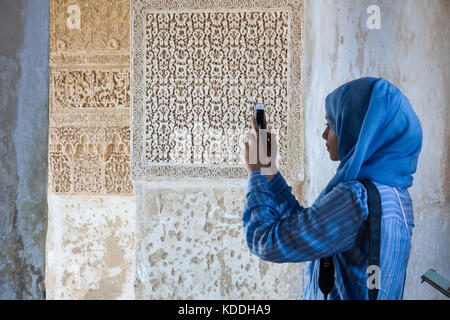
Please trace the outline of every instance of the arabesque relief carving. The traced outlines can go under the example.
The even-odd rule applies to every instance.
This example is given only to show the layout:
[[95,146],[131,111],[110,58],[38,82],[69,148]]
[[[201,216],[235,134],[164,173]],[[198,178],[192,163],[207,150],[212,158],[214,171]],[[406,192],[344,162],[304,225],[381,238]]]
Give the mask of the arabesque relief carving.
[[254,103],[265,103],[271,129],[276,132],[281,156],[280,169],[289,179],[297,179],[302,169],[302,137],[301,39],[302,1],[174,1],[132,0],[131,22],[132,26],[131,70],[132,112],[132,178],[138,180],[144,180],[160,177],[229,178],[242,178],[246,176],[240,157],[240,145],[247,128]]
[[91,69],[75,68],[59,70],[57,68],[53,68],[51,76],[51,84],[53,93],[51,104],[53,112],[59,109],[75,109],[98,108],[129,108],[130,103],[129,94],[129,69]]
[[133,191],[129,179],[130,172],[129,161],[129,152],[127,152],[129,137],[129,126],[121,126],[103,127],[99,126],[67,126],[50,128],[50,165],[52,185],[52,191],[56,193],[93,193],[114,194],[129,193]]
[[50,119],[49,154],[49,186],[51,192],[62,194],[129,194],[133,192],[130,176],[130,115],[129,20],[129,0],[50,0],[51,49],[50,54]]

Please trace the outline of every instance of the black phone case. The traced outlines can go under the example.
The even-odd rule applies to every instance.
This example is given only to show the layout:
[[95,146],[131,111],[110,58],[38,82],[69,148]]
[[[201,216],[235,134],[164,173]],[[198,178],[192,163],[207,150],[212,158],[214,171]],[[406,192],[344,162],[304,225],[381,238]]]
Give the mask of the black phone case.
[[[264,110],[256,110],[256,106],[254,110],[254,115],[256,119],[257,123],[258,129],[267,129],[267,125],[265,117],[265,113]],[[271,150],[270,145],[271,139],[270,134],[267,138],[268,145],[267,152],[267,156],[270,157],[271,155]]]

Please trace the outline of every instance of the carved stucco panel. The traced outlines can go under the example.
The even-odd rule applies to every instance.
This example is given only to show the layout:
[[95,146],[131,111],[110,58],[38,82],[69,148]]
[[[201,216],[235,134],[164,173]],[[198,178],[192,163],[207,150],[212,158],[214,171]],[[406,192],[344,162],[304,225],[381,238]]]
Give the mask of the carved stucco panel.
[[132,147],[131,154],[132,178],[138,181],[159,178],[244,178],[246,174],[240,159],[240,144],[247,129],[253,105],[258,102],[265,103],[270,129],[277,134],[280,154],[280,169],[287,179],[299,180],[302,169],[303,121],[302,112],[301,63],[301,25],[302,1],[170,1],[132,0],[131,20],[132,28],[131,57],[132,125]]
[[55,193],[68,193],[87,194],[92,193],[113,194],[132,193],[132,186],[130,181],[129,154],[129,126],[72,126],[53,127],[50,128],[49,164],[50,168],[50,177],[49,182],[50,190]]
[[51,76],[52,96],[51,106],[53,111],[57,111],[63,109],[79,109],[75,111],[82,111],[89,108],[129,108],[130,103],[129,94],[129,68],[101,68],[95,69],[79,67],[65,67],[63,68],[52,68]]

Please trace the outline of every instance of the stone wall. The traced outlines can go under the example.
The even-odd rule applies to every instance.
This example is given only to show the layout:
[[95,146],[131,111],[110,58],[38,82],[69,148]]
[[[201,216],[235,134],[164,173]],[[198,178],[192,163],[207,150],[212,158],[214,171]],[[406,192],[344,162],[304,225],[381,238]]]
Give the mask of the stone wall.
[[136,221],[136,298],[144,299],[290,299],[299,297],[299,287],[304,280],[299,264],[276,264],[264,262],[248,251],[242,231],[241,212],[245,190],[243,184],[208,181],[206,182],[177,182],[173,183],[159,182],[148,183],[144,182],[135,183],[137,216]]

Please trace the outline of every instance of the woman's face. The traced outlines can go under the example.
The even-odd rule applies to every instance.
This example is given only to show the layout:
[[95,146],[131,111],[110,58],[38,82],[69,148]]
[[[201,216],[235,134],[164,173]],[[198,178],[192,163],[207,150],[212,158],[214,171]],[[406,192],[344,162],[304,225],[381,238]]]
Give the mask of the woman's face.
[[328,151],[330,155],[330,159],[333,161],[338,161],[338,138],[335,132],[332,130],[327,121],[326,126],[326,128],[323,133],[322,136],[327,142],[326,141],[327,151]]

